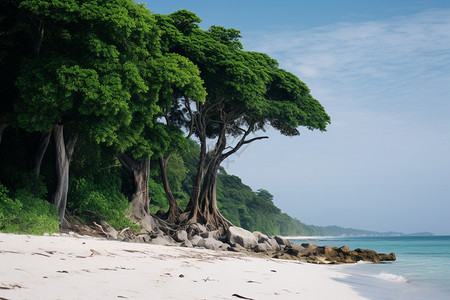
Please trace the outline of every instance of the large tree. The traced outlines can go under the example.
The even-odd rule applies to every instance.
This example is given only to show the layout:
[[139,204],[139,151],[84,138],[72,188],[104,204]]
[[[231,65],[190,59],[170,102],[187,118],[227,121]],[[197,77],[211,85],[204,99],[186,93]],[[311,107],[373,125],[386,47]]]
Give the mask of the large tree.
[[[175,149],[182,147],[183,134],[181,130],[168,123],[164,116],[171,106],[174,98],[187,97],[196,101],[204,101],[206,94],[197,66],[185,58],[177,54],[162,54],[151,62],[141,62],[141,68],[147,70],[147,75],[143,80],[151,85],[153,98],[140,94],[132,95],[130,102],[133,112],[133,118],[129,126],[119,131],[118,146],[120,150],[119,159],[122,164],[132,175],[134,184],[134,190],[130,198],[132,205],[135,209],[135,213],[138,218],[145,218],[149,213],[149,196],[148,185],[150,173],[150,157],[154,155],[161,158],[160,163],[163,170],[162,174],[164,177],[167,158],[162,157]],[[167,181],[163,180],[172,209],[177,208],[173,198]],[[147,109],[152,106],[156,107],[152,111]]]
[[[242,146],[267,137],[263,136],[251,137],[251,134],[270,126],[276,129],[283,135],[292,136],[299,135],[299,126],[325,131],[330,119],[321,104],[311,96],[309,88],[294,75],[279,68],[277,61],[262,53],[243,51],[239,40],[240,36],[237,30],[214,26],[207,31],[201,30],[197,24],[200,20],[196,15],[183,9],[168,16],[158,16],[157,19],[165,34],[162,44],[171,52],[175,52],[187,57],[199,67],[207,92],[206,102],[193,103],[189,97],[177,98],[171,118],[177,123],[193,133],[200,142],[200,156],[189,204],[186,211],[189,215],[186,223],[202,222],[212,229],[226,228],[231,224],[219,212],[216,201],[216,192],[217,172],[220,165],[224,160],[239,150]],[[207,140],[215,139],[215,147],[207,151]],[[234,145],[230,145],[230,136],[238,140]]]
[[60,221],[63,222],[67,198],[70,160],[79,134],[83,134],[96,141],[112,144],[118,139],[117,131],[130,123],[133,117],[129,102],[132,93],[151,93],[150,88],[144,83],[142,72],[138,66],[139,61],[149,60],[159,52],[158,35],[154,20],[148,10],[130,0],[112,0],[106,5],[97,1],[60,1],[28,0],[20,2],[19,9],[38,25],[40,34],[40,39],[38,44],[39,60],[34,56],[24,57],[17,84],[21,101],[14,106],[18,124],[28,131],[53,132],[56,146],[56,187],[51,201],[58,207]]

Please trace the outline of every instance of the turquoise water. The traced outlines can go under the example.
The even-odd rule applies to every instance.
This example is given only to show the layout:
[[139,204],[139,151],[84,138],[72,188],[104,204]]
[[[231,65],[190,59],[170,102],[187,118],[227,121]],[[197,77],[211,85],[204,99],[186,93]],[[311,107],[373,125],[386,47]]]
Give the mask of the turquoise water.
[[397,237],[320,237],[296,239],[292,239],[293,242],[298,244],[305,243],[315,243],[321,245],[337,246],[338,247],[346,245],[353,249],[359,248],[370,249],[383,253],[388,253],[395,252],[397,259],[395,262],[389,262],[377,264],[367,263],[359,263],[352,265],[344,266],[345,270],[354,274],[374,276],[391,281],[406,282],[416,288],[427,290],[439,291],[439,299],[450,299],[450,236],[399,236]]

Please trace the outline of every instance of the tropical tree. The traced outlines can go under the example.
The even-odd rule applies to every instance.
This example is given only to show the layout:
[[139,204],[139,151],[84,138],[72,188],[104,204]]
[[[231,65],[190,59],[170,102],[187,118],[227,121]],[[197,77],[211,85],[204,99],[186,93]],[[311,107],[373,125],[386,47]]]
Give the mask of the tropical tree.
[[[130,198],[132,205],[135,209],[135,213],[138,218],[143,218],[149,214],[149,196],[148,185],[150,173],[150,158],[153,154],[160,158],[159,162],[162,169],[163,182],[170,205],[170,211],[176,210],[178,206],[171,192],[167,179],[166,169],[167,159],[163,156],[183,147],[184,139],[183,132],[177,127],[172,126],[167,118],[164,118],[166,112],[170,109],[174,98],[187,97],[193,101],[204,101],[206,94],[205,89],[197,67],[187,59],[177,54],[170,53],[159,56],[151,62],[143,62],[140,67],[148,71],[144,81],[151,86],[152,97],[146,94],[140,94],[132,95],[130,102],[133,112],[133,119],[127,127],[120,131],[117,145],[120,149],[119,159],[123,166],[132,174],[134,185],[134,191]],[[147,109],[153,105],[152,111]]]
[[118,130],[129,125],[133,117],[129,102],[132,94],[140,93],[145,94],[151,92],[143,80],[142,70],[138,68],[137,62],[147,60],[158,53],[158,32],[153,18],[148,10],[130,0],[113,0],[104,5],[96,1],[60,1],[26,0],[20,2],[18,7],[30,20],[34,20],[34,27],[39,33],[37,42],[33,43],[34,47],[39,53],[38,59],[32,55],[24,58],[17,82],[21,101],[14,106],[18,125],[28,131],[53,132],[56,149],[56,187],[51,201],[58,207],[60,221],[63,222],[67,199],[70,160],[79,134],[83,134],[96,141],[111,144],[117,142]]
[[[294,75],[277,67],[278,63],[267,55],[260,53],[243,51],[239,40],[240,36],[237,30],[213,26],[207,31],[199,29],[197,24],[201,20],[194,14],[183,9],[168,16],[157,16],[158,22],[163,29],[164,34],[162,42],[167,51],[178,53],[188,58],[199,67],[207,92],[206,102],[193,103],[189,97],[178,98],[170,116],[174,123],[178,123],[196,136],[200,143],[200,156],[189,204],[186,210],[188,214],[187,223],[206,223],[211,229],[226,228],[231,224],[220,213],[217,207],[216,196],[217,173],[221,163],[245,145],[268,137],[264,136],[251,137],[251,134],[270,126],[287,136],[299,135],[298,127],[302,126],[312,130],[325,131],[330,119],[321,104],[311,96],[309,88]],[[215,141],[215,147],[208,151],[207,146],[207,139]],[[230,136],[238,140],[234,145],[230,145]]]

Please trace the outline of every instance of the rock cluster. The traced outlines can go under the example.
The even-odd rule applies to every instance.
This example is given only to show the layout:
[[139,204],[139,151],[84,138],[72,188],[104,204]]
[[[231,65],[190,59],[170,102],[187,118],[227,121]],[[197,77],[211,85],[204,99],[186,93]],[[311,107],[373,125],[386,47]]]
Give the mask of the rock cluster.
[[132,240],[134,241],[160,245],[167,245],[187,247],[200,247],[213,250],[223,250],[241,252],[257,253],[259,255],[282,259],[298,260],[311,263],[324,264],[330,264],[353,263],[360,261],[367,261],[376,263],[384,261],[394,261],[396,258],[394,253],[388,254],[378,253],[372,250],[362,249],[351,250],[348,246],[339,247],[321,246],[314,244],[307,244],[297,245],[282,237],[278,236],[271,237],[259,232],[250,232],[244,229],[238,227],[232,226],[225,232],[215,231],[210,231],[204,226],[200,224],[191,224],[186,229],[173,230],[167,229],[163,231],[159,229],[154,230],[150,233],[144,233],[132,236],[128,235],[124,232],[119,233],[105,223],[100,223],[109,238],[128,241]]
[[339,247],[321,246],[314,244],[307,244],[297,245],[293,244],[274,254],[274,258],[289,259],[297,259],[311,263],[324,264],[331,264],[354,263],[361,261],[365,261],[377,263],[384,261],[395,261],[396,257],[394,253],[386,254],[381,253],[371,250],[358,248],[353,250],[346,246]]

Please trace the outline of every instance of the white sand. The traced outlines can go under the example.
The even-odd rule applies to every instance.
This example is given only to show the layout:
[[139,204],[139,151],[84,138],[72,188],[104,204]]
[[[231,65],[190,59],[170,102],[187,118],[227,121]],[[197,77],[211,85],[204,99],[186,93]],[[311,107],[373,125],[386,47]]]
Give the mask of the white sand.
[[113,241],[83,236],[72,236],[63,234],[54,236],[41,236],[17,235],[0,233],[0,299],[201,299],[239,299],[235,294],[254,299],[364,299],[346,280],[347,275],[330,266],[314,265],[291,261],[248,257],[238,253],[224,252]]

